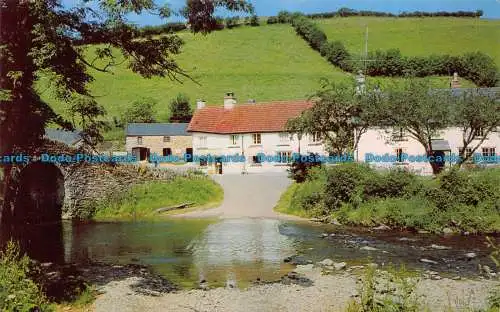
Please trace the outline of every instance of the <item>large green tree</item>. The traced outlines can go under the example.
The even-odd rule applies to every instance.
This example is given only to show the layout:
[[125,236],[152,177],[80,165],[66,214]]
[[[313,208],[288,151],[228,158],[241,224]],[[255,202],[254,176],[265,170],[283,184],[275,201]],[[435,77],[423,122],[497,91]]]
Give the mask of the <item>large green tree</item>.
[[317,133],[323,138],[330,153],[337,155],[352,153],[356,150],[361,135],[365,133],[369,126],[373,126],[376,121],[374,118],[377,107],[380,100],[380,94],[377,92],[369,92],[361,94],[357,93],[354,85],[340,84],[331,83],[327,80],[323,80],[321,89],[314,94],[310,99],[315,103],[312,108],[302,113],[299,117],[290,120],[287,124],[288,131],[300,135]]
[[[175,34],[141,37],[137,28],[126,19],[130,13],[140,14],[145,12],[167,18],[173,13],[168,5],[159,6],[152,0],[81,0],[78,5],[70,8],[62,6],[59,0],[0,0],[0,155],[12,154],[34,144],[38,144],[44,133],[44,129],[47,123],[56,123],[68,129],[73,128],[73,124],[59,116],[40,98],[35,89],[35,84],[42,76],[49,80],[56,91],[57,98],[70,104],[76,94],[82,96],[91,97],[87,84],[94,79],[88,72],[89,68],[107,73],[118,62],[112,53],[115,48],[127,59],[129,69],[147,78],[157,76],[175,79],[186,74],[178,65],[173,57],[180,52],[183,41]],[[186,8],[182,11],[193,32],[208,33],[216,27],[215,10],[221,8],[236,11],[254,12],[251,4],[243,0],[186,0]],[[14,191],[10,164],[2,164],[2,184],[0,188],[3,208],[11,211]],[[86,59],[85,54],[85,44],[100,43],[97,53],[97,59]]]

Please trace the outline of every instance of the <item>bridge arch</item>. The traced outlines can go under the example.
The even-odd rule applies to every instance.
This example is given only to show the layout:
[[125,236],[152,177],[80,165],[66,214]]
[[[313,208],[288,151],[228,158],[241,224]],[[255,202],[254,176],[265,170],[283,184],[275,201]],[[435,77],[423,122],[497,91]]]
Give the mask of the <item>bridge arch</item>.
[[26,165],[19,173],[19,185],[16,204],[12,216],[12,223],[32,224],[34,225],[39,224],[56,223],[61,221],[65,195],[65,182],[63,169],[53,164],[47,163],[36,162]]

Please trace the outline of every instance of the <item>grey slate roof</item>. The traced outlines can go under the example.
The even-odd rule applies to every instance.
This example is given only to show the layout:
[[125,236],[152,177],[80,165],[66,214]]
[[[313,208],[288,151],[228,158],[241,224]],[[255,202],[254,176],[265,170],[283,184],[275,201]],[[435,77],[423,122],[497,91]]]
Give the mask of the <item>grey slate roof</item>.
[[432,143],[432,150],[435,151],[451,151],[451,149],[448,141],[446,140],[432,140],[431,145]]
[[131,123],[127,125],[126,134],[128,136],[191,136],[191,134],[186,131],[189,124],[187,123]]
[[54,141],[66,144],[66,145],[71,146],[79,142],[82,138],[78,131],[70,131],[54,129],[45,129],[45,138]]

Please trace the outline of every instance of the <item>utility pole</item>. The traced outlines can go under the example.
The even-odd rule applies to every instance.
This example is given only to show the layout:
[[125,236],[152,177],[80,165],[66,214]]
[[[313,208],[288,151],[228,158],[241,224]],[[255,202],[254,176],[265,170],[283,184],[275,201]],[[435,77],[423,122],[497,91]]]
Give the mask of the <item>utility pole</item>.
[[366,24],[365,39],[365,43],[364,60],[365,58],[364,67],[364,75],[366,75],[367,68],[368,54],[368,39],[369,33],[368,24]]

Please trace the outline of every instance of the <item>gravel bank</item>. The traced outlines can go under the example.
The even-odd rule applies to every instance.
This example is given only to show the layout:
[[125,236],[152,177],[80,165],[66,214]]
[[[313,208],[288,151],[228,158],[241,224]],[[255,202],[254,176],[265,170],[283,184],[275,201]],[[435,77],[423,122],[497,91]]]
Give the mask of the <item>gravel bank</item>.
[[[320,312],[343,311],[351,299],[356,295],[358,289],[357,278],[354,274],[346,273],[327,275],[321,275],[316,269],[304,275],[313,281],[313,286],[286,285],[279,283],[253,286],[245,290],[226,288],[219,288],[206,291],[202,290],[183,291],[160,294],[154,296],[137,293],[133,289],[133,285],[139,282],[140,278],[136,277],[128,278],[124,280],[111,282],[102,287],[103,294],[99,296],[95,303],[95,311],[177,311],[181,312],[196,311],[238,312],[287,311],[316,311]],[[441,279],[443,280],[422,280],[417,287],[417,292],[423,296],[421,301],[433,311],[444,311],[451,306],[459,309],[467,307],[479,308],[484,307],[489,290],[494,286],[496,282],[484,280],[478,281]]]

